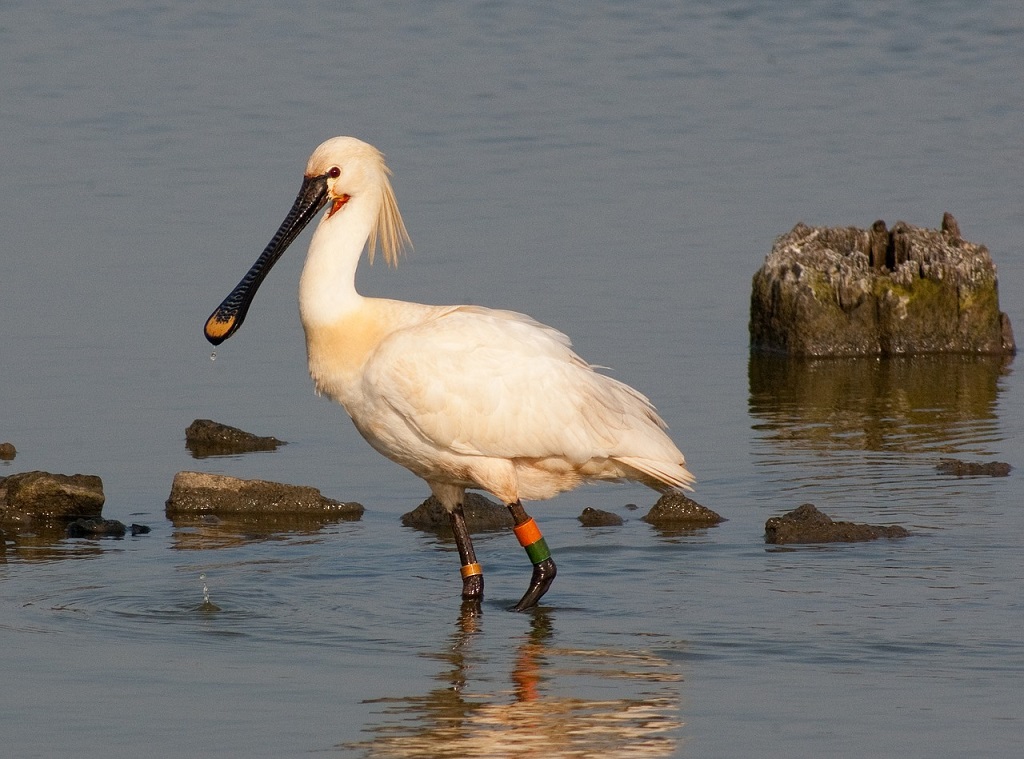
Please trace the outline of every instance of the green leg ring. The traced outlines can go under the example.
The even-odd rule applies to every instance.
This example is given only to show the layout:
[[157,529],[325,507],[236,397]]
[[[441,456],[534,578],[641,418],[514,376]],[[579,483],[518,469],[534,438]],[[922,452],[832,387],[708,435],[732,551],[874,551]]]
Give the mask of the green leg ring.
[[542,537],[537,541],[525,547],[525,550],[529,558],[534,565],[540,564],[551,557],[551,553],[547,545],[546,540]]

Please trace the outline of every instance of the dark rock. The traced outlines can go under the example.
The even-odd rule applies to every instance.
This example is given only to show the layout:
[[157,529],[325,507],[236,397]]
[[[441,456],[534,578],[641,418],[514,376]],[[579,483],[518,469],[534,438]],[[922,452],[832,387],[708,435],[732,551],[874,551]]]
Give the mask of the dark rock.
[[186,446],[195,458],[260,451],[271,451],[286,443],[273,437],[261,437],[234,427],[222,424],[206,419],[196,419],[186,430]]
[[586,527],[615,526],[621,526],[624,520],[619,516],[613,513],[589,507],[586,507],[578,518],[581,523]]
[[149,526],[132,523],[129,528],[132,536],[147,534],[151,533],[151,528]]
[[880,526],[847,522],[837,522],[818,510],[813,504],[804,504],[781,516],[768,519],[765,525],[765,542],[774,544],[848,542],[870,541],[880,538],[902,538],[910,534],[905,528],[898,526]]
[[5,461],[13,460],[16,456],[17,451],[14,445],[9,442],[0,443],[0,460]]
[[971,476],[980,476],[1003,477],[1008,476],[1012,468],[1008,463],[995,461],[985,463],[977,462],[969,462],[953,459],[947,459],[940,462],[936,468],[940,473],[953,475],[958,477]]
[[343,518],[358,519],[365,510],[359,503],[345,503],[324,497],[316,488],[258,480],[244,480],[224,475],[184,471],[176,474],[165,510],[169,519],[179,515],[220,514],[328,514]]
[[[477,493],[467,493],[463,504],[467,527],[471,533],[510,529],[513,525],[512,516],[506,507],[496,503]],[[430,497],[413,510],[401,516],[401,523],[405,526],[430,532],[447,534],[451,532],[449,514],[434,496]]]
[[922,229],[899,221],[887,232],[884,220],[876,221],[870,229],[809,227],[801,223],[776,240],[764,264],[753,278],[749,330],[752,349],[778,351],[794,356],[845,356],[949,353],[1014,354],[1015,344],[1008,316],[999,310],[997,273],[987,248],[962,240],[956,220],[947,213],[940,230]]
[[0,479],[0,521],[22,521],[68,519],[99,516],[105,499],[101,478],[94,475],[66,475],[37,471],[9,475]]
[[642,520],[656,526],[689,527],[708,527],[727,520],[723,517],[680,493],[668,493],[660,497],[648,513]]
[[99,517],[93,517],[79,519],[69,523],[66,529],[66,535],[70,538],[99,537],[123,537],[127,531],[125,525],[117,520],[110,520]]

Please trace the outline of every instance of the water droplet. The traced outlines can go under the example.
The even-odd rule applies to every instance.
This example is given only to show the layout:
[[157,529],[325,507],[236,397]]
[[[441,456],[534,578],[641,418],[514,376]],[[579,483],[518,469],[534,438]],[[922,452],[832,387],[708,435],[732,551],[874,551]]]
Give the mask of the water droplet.
[[210,601],[209,590],[206,581],[206,576],[204,572],[199,577],[203,584],[203,602],[198,606],[198,611],[205,613],[211,613],[221,611],[220,607]]
[[210,359],[211,361],[215,361],[217,357],[216,351],[212,351],[210,355]]

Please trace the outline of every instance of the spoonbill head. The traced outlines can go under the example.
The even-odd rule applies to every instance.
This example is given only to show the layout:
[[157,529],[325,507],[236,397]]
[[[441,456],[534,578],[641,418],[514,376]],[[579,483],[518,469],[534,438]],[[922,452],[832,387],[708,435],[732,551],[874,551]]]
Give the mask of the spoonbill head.
[[[355,197],[360,199],[358,204],[377,208],[377,213],[359,246],[367,245],[369,258],[371,262],[379,245],[388,264],[396,265],[400,254],[410,240],[398,209],[394,193],[389,180],[390,172],[381,153],[371,145],[353,137],[339,136],[323,142],[309,158],[300,189],[291,209],[263,252],[243,278],[208,319],[205,328],[205,336],[214,346],[224,342],[241,326],[258,289],[274,264],[320,210],[329,204],[330,208],[323,221],[331,218]],[[361,225],[349,224],[346,230],[359,235]]]
[[536,522],[526,513],[520,499],[546,499],[591,480],[636,481],[662,492],[690,487],[694,480],[653,405],[642,393],[596,370],[572,351],[569,337],[520,313],[464,305],[438,306],[360,296],[353,282],[364,249],[371,259],[379,247],[388,263],[395,264],[408,240],[382,154],[373,146],[352,137],[335,137],[318,146],[309,159],[299,193],[285,219],[253,266],[207,320],[204,335],[217,346],[239,329],[256,292],[282,253],[322,209],[326,208],[313,234],[300,282],[299,304],[311,377],[318,391],[342,404],[359,432],[377,451],[423,478],[448,512],[460,557],[464,600],[478,604],[483,594],[483,575],[465,521],[463,502],[466,488],[486,490],[503,501],[513,516],[515,534],[534,566],[530,586],[514,609],[533,607],[548,590],[557,569]]

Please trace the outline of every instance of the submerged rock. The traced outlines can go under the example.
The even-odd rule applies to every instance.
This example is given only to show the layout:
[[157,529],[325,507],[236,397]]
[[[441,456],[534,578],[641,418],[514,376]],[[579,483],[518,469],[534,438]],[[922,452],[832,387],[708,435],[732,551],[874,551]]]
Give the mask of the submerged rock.
[[771,253],[753,279],[749,328],[751,348],[779,351],[795,356],[846,356],[944,353],[1014,354],[1015,344],[1009,318],[999,310],[996,269],[986,247],[962,240],[956,220],[947,212],[940,230],[922,229],[898,221],[890,231],[883,220],[876,221],[870,229],[810,227],[801,223],[775,241]]
[[16,456],[17,451],[14,445],[9,442],[2,442],[0,445],[0,460],[5,461],[13,460]]
[[224,475],[184,471],[175,474],[170,495],[165,506],[166,515],[170,518],[181,515],[214,514],[328,514],[344,518],[358,519],[365,509],[361,504],[340,502],[326,497],[316,488],[259,480],[244,480]]
[[995,461],[985,463],[977,462],[968,462],[955,459],[945,459],[936,466],[938,472],[959,477],[970,476],[980,476],[1003,477],[1008,476],[1012,468],[1008,463]]
[[[512,516],[506,507],[496,503],[477,493],[466,493],[463,505],[468,529],[472,533],[510,529],[513,525]],[[450,533],[451,529],[448,513],[434,495],[430,497],[413,510],[401,516],[401,523],[405,526],[436,533]]]
[[[66,530],[67,537],[72,538],[95,537],[123,537],[127,531],[126,525],[117,520],[110,520],[99,517],[90,517],[76,520],[68,524]],[[137,533],[133,530],[133,535]]]
[[105,500],[101,478],[94,475],[67,475],[38,471],[31,471],[0,478],[0,521],[25,521],[71,519],[82,517],[99,517]]
[[286,443],[273,437],[261,437],[245,431],[207,419],[196,419],[186,430],[186,446],[195,458],[260,451],[271,451]]
[[578,518],[584,527],[620,526],[624,523],[622,518],[618,515],[607,511],[586,507]]
[[773,544],[845,542],[871,541],[880,538],[901,538],[911,534],[902,526],[880,526],[840,521],[836,522],[808,502],[781,516],[768,519],[765,525],[765,542]]
[[667,526],[677,528],[695,528],[712,526],[721,522],[726,521],[724,517],[680,493],[667,493],[661,496],[648,513],[641,520],[656,526]]

